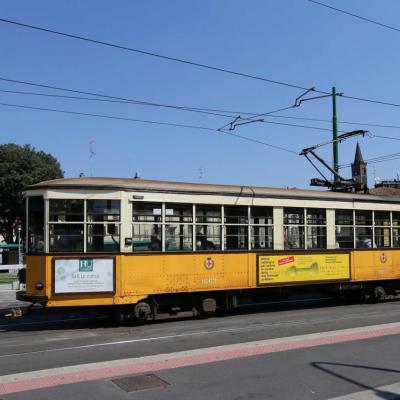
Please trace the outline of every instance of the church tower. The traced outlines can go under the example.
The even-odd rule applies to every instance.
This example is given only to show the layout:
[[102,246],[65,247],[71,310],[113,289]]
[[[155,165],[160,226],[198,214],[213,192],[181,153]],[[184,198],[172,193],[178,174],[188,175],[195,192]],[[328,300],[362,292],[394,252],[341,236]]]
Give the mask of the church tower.
[[355,189],[357,193],[361,191],[365,192],[368,190],[367,173],[367,164],[368,163],[364,162],[359,143],[357,144],[354,162],[351,164],[352,174],[352,178],[355,183]]

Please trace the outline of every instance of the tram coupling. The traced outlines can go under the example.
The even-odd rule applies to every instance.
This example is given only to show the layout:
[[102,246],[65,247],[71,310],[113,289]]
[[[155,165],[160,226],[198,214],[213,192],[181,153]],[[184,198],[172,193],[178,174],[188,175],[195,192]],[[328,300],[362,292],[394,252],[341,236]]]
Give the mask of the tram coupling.
[[36,304],[34,303],[33,303],[28,306],[24,308],[17,307],[11,309],[3,316],[14,319],[17,318],[24,316],[32,312],[32,307]]

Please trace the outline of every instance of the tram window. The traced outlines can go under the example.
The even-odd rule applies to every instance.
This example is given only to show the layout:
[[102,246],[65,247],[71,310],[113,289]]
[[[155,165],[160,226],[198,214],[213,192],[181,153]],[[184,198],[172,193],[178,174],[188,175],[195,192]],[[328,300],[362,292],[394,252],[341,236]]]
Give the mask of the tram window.
[[196,205],[196,223],[221,223],[221,208],[220,206],[210,205]]
[[326,248],[326,227],[318,226],[308,226],[307,229],[307,249],[321,249]]
[[162,251],[162,224],[133,224],[133,251]]
[[160,203],[143,203],[135,202],[132,203],[133,207],[133,221],[159,222],[161,222],[162,218],[162,208]]
[[375,222],[375,226],[390,226],[390,212],[387,212],[375,211],[374,216]]
[[120,221],[120,200],[103,200],[97,199],[95,200],[87,200],[87,221],[90,222],[115,221]]
[[395,226],[400,226],[400,212],[393,212],[392,215],[392,225]]
[[251,249],[273,249],[273,226],[251,226]]
[[227,250],[241,250],[248,249],[248,226],[234,225],[226,225],[225,248]]
[[83,222],[84,216],[84,201],[75,199],[66,200],[58,199],[51,199],[49,202],[49,222]]
[[302,208],[284,208],[284,224],[304,225],[304,209]]
[[308,209],[306,210],[307,220],[307,224],[310,225],[326,225],[326,210],[324,209]]
[[371,211],[363,210],[356,210],[355,213],[355,224],[358,225],[364,225],[362,226],[368,225],[372,225],[372,213]]
[[227,224],[247,224],[248,222],[248,208],[243,206],[225,206],[224,210],[225,222]]
[[336,225],[353,225],[353,210],[336,210],[335,213],[335,221]]
[[304,217],[304,208],[284,208],[284,224],[287,226],[284,226],[284,249],[305,249],[305,240]]
[[221,225],[196,225],[196,237],[195,248],[197,251],[202,250],[221,250]]
[[166,251],[191,251],[193,248],[193,226],[188,224],[169,224],[165,226],[165,245]]
[[106,224],[87,224],[87,252],[119,252],[120,248],[120,239],[119,224]]
[[188,204],[166,204],[165,209],[165,222],[193,222],[193,206]]
[[272,225],[273,223],[273,211],[272,207],[261,207],[253,206],[255,207],[251,207],[251,212],[250,223],[253,224],[268,225]]
[[305,249],[304,226],[300,226],[290,225],[288,226],[284,226],[284,248],[287,249]]
[[44,201],[43,197],[39,196],[33,196],[27,198],[28,204],[28,252],[44,252],[45,248],[44,235]]
[[336,226],[336,247],[339,248],[354,248],[354,231],[353,227],[345,226]]
[[83,252],[84,247],[83,245],[84,241],[83,234],[84,231],[83,224],[49,224],[49,250],[52,252]]
[[393,247],[397,247],[396,248],[400,247],[400,228],[393,228],[392,232],[393,236]]
[[355,228],[356,248],[370,248],[374,247],[372,241],[372,229],[371,227],[367,227],[361,226],[363,227],[357,227]]
[[376,247],[381,248],[387,247],[391,247],[390,231],[390,227],[376,227],[375,230],[375,241]]

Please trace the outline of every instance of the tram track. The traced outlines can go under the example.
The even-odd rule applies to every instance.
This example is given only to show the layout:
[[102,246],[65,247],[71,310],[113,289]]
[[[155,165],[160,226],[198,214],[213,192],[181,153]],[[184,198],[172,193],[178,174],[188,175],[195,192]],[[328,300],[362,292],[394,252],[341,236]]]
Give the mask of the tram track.
[[249,342],[344,329],[361,328],[375,325],[400,322],[399,302],[388,302],[381,304],[353,304],[345,305],[337,303],[326,307],[318,304],[313,307],[303,302],[296,307],[283,304],[279,307],[263,307],[255,312],[253,308],[236,314],[200,320],[191,318],[168,320],[137,326],[117,326],[109,324],[105,319],[90,321],[85,316],[74,322],[67,318],[65,322],[72,322],[67,326],[60,324],[60,313],[51,321],[30,321],[25,323],[39,322],[39,325],[26,325],[23,332],[18,332],[16,327],[0,333],[0,374],[8,374],[96,362],[118,360],[130,357],[142,357],[181,351],[187,351],[222,345]]
[[[43,335],[43,331],[48,331],[46,329],[38,331],[21,330],[21,334],[14,334],[19,331],[12,329],[35,327],[48,327],[49,332],[53,331],[54,326],[69,324],[79,324],[87,322],[106,321],[112,321],[111,317],[107,315],[92,315],[88,316],[83,316],[71,317],[60,319],[49,319],[37,321],[20,322],[0,324],[0,337],[8,333],[13,332],[13,337],[22,337],[39,335]],[[293,300],[276,301],[242,304],[237,312],[228,315],[225,317],[244,316],[257,316],[263,313],[274,313],[278,311],[274,307],[289,305],[295,306],[282,309],[281,311],[294,311],[297,304],[309,304],[316,302],[334,301],[332,299],[325,297],[323,298],[317,298]],[[131,334],[133,330],[136,331],[140,328],[151,327],[155,327],[159,324],[170,322],[176,323],[195,320],[194,316],[172,316],[169,318],[163,318],[157,319],[149,323],[135,326],[117,325],[113,323],[97,326],[95,328],[115,329],[122,335],[127,334]],[[311,322],[306,319],[297,321],[295,320],[270,323],[258,325],[262,327],[290,325],[302,324]],[[346,306],[339,302],[333,302],[325,308]],[[303,310],[309,309],[317,310],[323,308],[320,304],[305,308]],[[317,323],[332,320],[328,317],[312,320]],[[354,318],[355,314],[351,313],[349,316],[343,315],[338,318],[342,320],[350,318]],[[373,312],[365,310],[369,316],[379,315],[381,311]],[[209,321],[221,321],[222,316],[217,316],[209,319]],[[59,328],[64,331],[73,330],[77,327],[73,326],[65,329]],[[386,304],[396,301],[392,299],[382,303]],[[267,306],[272,306],[272,309],[266,309]],[[360,310],[355,315],[360,316]],[[348,306],[353,306],[356,304],[350,304]],[[255,307],[259,310],[254,311]],[[82,330],[86,327],[80,327]],[[337,315],[334,319],[338,319]]]
[[[243,319],[249,319],[252,314],[236,315],[234,320],[230,319],[225,321],[221,318],[210,319],[206,324],[214,326],[225,323],[226,327],[215,329],[203,329],[190,332],[180,333],[188,329],[193,329],[193,319],[179,320],[168,326],[167,330],[174,330],[178,332],[174,334],[148,336],[149,333],[156,333],[164,328],[165,324],[159,324],[155,323],[142,326],[138,333],[138,327],[112,327],[101,325],[99,329],[108,328],[112,331],[101,331],[99,335],[95,332],[84,339],[102,338],[104,333],[120,338],[119,340],[103,341],[76,346],[52,347],[31,351],[14,352],[0,355],[0,359],[11,357],[21,357],[49,353],[82,351],[108,347],[118,347],[144,343],[160,342],[160,343],[183,339],[213,337],[228,335],[238,335],[251,332],[252,334],[288,328],[294,328],[304,326],[322,326],[329,324],[366,319],[365,323],[359,325],[367,325],[372,319],[382,317],[382,309],[371,310],[371,306],[367,305],[364,311],[359,309],[343,314],[315,316],[298,319],[294,319],[266,322],[254,322],[250,324],[246,321],[246,326],[228,326],[232,323],[243,324]],[[7,337],[2,337],[7,331],[1,332],[2,342],[0,346],[4,350],[8,347],[15,347],[19,341],[35,336],[52,335],[52,330],[47,332],[25,332]],[[29,326],[36,324],[42,325],[51,323],[56,324],[63,322],[78,323],[97,319],[106,320],[106,316],[98,316],[59,320],[30,322],[24,323]],[[62,330],[63,336],[58,340],[66,342],[85,337],[74,329]],[[386,307],[385,312],[385,317],[397,319],[398,311],[393,309],[390,313]],[[48,345],[52,346],[57,338],[52,340],[46,339]],[[125,339],[123,338],[139,333],[139,337]],[[255,314],[259,320],[262,315]],[[72,337],[64,337],[70,333]],[[82,333],[86,332],[83,327]],[[17,323],[16,326],[22,325]]]

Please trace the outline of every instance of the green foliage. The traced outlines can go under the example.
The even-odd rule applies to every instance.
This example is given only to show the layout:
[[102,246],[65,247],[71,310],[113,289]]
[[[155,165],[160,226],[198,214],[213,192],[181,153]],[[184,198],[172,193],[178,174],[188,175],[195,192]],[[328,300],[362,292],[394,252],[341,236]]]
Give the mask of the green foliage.
[[13,223],[17,218],[21,219],[24,217],[25,209],[22,193],[27,186],[35,184],[39,182],[63,177],[63,172],[60,167],[59,163],[53,156],[42,151],[37,151],[29,145],[22,146],[11,143],[9,144],[0,145],[0,233],[8,243],[13,243]]
[[19,280],[16,274],[14,274],[0,273],[0,284],[7,283],[11,283]]

